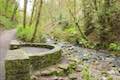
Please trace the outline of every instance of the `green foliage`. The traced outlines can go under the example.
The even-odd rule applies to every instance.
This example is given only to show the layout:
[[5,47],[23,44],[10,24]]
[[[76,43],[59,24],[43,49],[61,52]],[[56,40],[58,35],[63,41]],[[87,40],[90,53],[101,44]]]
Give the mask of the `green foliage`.
[[75,72],[75,69],[77,65],[77,63],[73,63],[69,64],[70,65],[66,68],[68,69],[64,69],[59,72],[55,72],[50,75],[59,76],[67,76]]
[[68,28],[64,30],[67,32],[71,34],[76,34],[77,32],[76,28],[74,27],[76,26],[70,25],[72,26],[68,26]]
[[43,44],[46,40],[44,33],[43,34],[42,30],[38,31],[37,31],[36,35],[35,42],[41,42],[39,43],[43,42]]
[[68,75],[74,72],[77,65],[77,63],[75,62],[70,64],[69,65],[69,66],[67,70],[65,72],[66,75]]
[[[21,40],[28,42],[30,42],[33,35],[34,27],[30,26],[25,25],[27,26],[24,28],[23,25],[18,25],[17,32],[17,37]],[[45,38],[42,34],[42,32],[37,32],[35,42],[45,42]]]
[[0,0],[0,13],[1,15],[3,11],[4,13],[4,8],[2,7],[5,7],[4,2],[4,0]]
[[[93,38],[91,39],[92,38],[89,39],[89,35],[90,37],[93,36],[94,36],[95,33],[98,39],[95,39],[98,41],[95,41],[100,43],[100,46],[98,47],[103,48],[107,48],[106,45],[107,47],[109,43],[114,40],[115,41],[119,40],[117,39],[119,38],[114,39],[116,36],[119,37],[119,33],[120,29],[119,30],[120,23],[119,25],[120,16],[119,18],[120,12],[119,14],[120,10],[119,4],[120,2],[116,0],[110,0],[112,1],[108,0],[82,0],[82,6],[81,6],[83,10],[84,17],[83,18],[85,30],[85,34],[87,34],[88,38],[92,43],[93,41],[94,43],[94,39]],[[95,44],[97,44],[96,42]]]
[[34,30],[33,27],[27,26],[25,28],[21,25],[19,25],[17,31],[17,37],[22,40],[25,41],[30,41],[32,37],[33,31]]
[[16,26],[16,22],[11,21],[10,19],[3,16],[0,16],[0,24],[2,24],[4,28],[8,29],[13,28],[17,27]]
[[108,76],[107,80],[113,80],[112,76]]
[[95,44],[92,43],[85,40],[86,39],[80,38],[79,39],[79,44],[83,45],[83,47],[90,48],[95,48]]
[[54,29],[55,30],[51,32],[52,36],[54,36],[55,39],[59,41],[65,41],[75,44],[80,44],[80,45],[85,47],[94,48],[95,46],[95,45],[89,42],[84,39],[83,40],[83,36],[82,38],[80,34],[74,25],[72,24],[68,26],[65,26],[64,30],[63,28],[60,28],[64,26],[57,27]]
[[[75,1],[70,0],[66,1],[66,0],[59,3],[59,0],[58,3],[60,4],[56,4],[56,0],[51,0],[47,2],[43,2],[44,4],[41,15],[40,25],[43,26],[45,26],[45,24],[53,22],[52,23],[47,25],[49,28],[49,25],[51,29],[48,31],[48,30],[44,33],[43,32],[45,29],[44,30],[40,28],[38,28],[38,29],[35,36],[35,42],[44,42],[45,40],[44,34],[47,32],[49,33],[49,32],[52,28],[53,31],[50,33],[50,37],[52,35],[53,37],[59,41],[65,41],[76,44],[80,44],[85,47],[94,48],[96,44],[100,44],[99,45],[95,47],[104,48],[109,48],[109,49],[114,51],[119,50],[119,45],[112,43],[114,44],[110,44],[111,41],[115,40],[119,41],[118,37],[120,37],[119,34],[120,30],[119,26],[120,26],[119,22],[120,20],[120,1],[116,0],[73,0]],[[17,0],[0,0],[0,25],[3,25],[3,27],[7,28],[7,29],[16,27],[16,23],[10,20],[11,16],[12,16],[15,5],[15,1]],[[18,29],[17,35],[19,39],[26,41],[30,41],[33,34],[34,27],[30,27],[28,26],[25,28],[19,26]],[[76,22],[78,22],[82,31],[85,35],[89,41],[89,42],[82,37],[81,33],[79,33],[78,29],[75,25],[75,23]],[[19,17],[19,13],[17,12],[14,18],[15,21],[19,18],[19,22],[23,22],[21,21],[23,17],[21,13],[20,17]],[[35,21],[36,23],[36,12],[35,12],[33,17],[34,22],[31,24],[35,25],[34,24]],[[37,8],[37,6],[39,5],[36,5],[36,7],[35,11],[39,10]],[[72,16],[75,16],[75,21],[74,20]],[[26,20],[26,26],[28,21],[30,20]],[[32,16],[27,16],[28,19]],[[70,8],[71,11],[67,10]],[[57,23],[55,23],[59,21],[61,22]],[[51,26],[55,26],[51,28]],[[5,2],[9,1],[8,2],[8,3]],[[70,14],[72,13],[73,15]]]
[[3,15],[1,16],[5,16],[9,18],[11,17],[13,12],[14,4],[16,0],[0,0],[0,16]]
[[18,11],[15,16],[15,20],[12,21],[11,18],[13,14],[14,7],[15,3],[14,5],[15,1],[16,0],[0,0],[0,25],[2,25],[2,27],[6,28],[4,29],[9,29],[17,27],[16,26],[17,21],[16,21],[18,17]]
[[88,66],[86,65],[84,65],[84,67],[82,71],[83,80],[94,80],[91,74]]
[[110,50],[115,51],[120,51],[120,44],[116,43],[110,43],[109,48]]
[[64,31],[61,27],[57,27],[54,29],[55,30],[51,32],[52,36],[55,36],[53,37],[59,41],[66,41],[72,43],[77,43],[75,42],[79,39],[80,35],[80,33],[79,35],[75,27],[74,26],[70,26],[64,29]]

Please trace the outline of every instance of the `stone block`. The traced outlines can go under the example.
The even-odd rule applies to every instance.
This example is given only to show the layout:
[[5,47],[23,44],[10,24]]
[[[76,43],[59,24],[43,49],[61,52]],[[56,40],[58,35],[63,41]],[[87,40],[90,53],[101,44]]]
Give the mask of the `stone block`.
[[10,48],[11,50],[20,48],[20,43],[18,41],[14,40],[12,40],[10,44]]
[[6,75],[6,80],[30,80],[30,67],[29,58],[25,53],[25,52],[20,49],[18,50],[12,50],[8,51],[8,53],[6,57],[5,65]]
[[61,50],[57,51],[55,51],[54,53],[54,51],[46,54],[40,55],[34,55],[30,56],[30,62],[32,66],[33,70],[36,70],[44,68],[49,66],[52,65],[59,63],[61,60]]

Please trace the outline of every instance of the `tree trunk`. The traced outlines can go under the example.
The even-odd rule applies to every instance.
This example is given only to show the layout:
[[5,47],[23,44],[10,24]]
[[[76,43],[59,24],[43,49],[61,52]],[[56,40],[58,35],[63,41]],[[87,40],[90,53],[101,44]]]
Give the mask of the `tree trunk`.
[[34,42],[37,31],[37,28],[39,24],[40,20],[41,13],[42,9],[43,1],[41,0],[38,8],[39,8],[37,17],[37,21],[36,22],[35,27],[32,38],[31,37],[31,42]]
[[87,41],[88,41],[87,37],[85,36],[80,27],[79,23],[76,19],[75,15],[74,15],[69,7],[68,6],[68,10],[70,14],[73,19],[75,25],[78,29],[78,30],[83,38]]
[[74,12],[76,18],[76,6],[77,8],[76,0],[74,0]]
[[7,12],[7,10],[9,3],[10,0],[5,0],[5,6],[6,4],[5,11],[5,15]]
[[100,32],[100,36],[99,34],[100,38],[100,41],[101,47],[106,48],[106,47],[110,42],[111,35],[110,34],[111,30],[110,21],[109,22],[110,18],[110,15],[107,14],[110,9],[111,4],[110,6],[110,0],[104,0],[103,10],[102,13],[104,14],[99,17],[101,27]]
[[24,29],[26,26],[26,18],[27,6],[27,0],[24,0],[24,14],[23,25]]
[[13,11],[13,13],[11,19],[13,21],[17,11],[18,7],[17,1],[16,3]]
[[31,16],[29,26],[31,26],[34,13],[36,4],[36,2],[38,1],[34,0],[33,5]]

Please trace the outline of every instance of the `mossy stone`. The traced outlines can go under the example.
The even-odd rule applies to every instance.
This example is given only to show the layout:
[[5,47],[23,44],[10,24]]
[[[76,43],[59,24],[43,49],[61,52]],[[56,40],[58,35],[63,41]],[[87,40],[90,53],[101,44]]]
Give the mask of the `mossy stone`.
[[8,54],[6,58],[5,64],[6,76],[6,80],[30,80],[30,66],[29,57],[23,52],[25,51],[19,50],[11,50],[7,52],[9,53]]

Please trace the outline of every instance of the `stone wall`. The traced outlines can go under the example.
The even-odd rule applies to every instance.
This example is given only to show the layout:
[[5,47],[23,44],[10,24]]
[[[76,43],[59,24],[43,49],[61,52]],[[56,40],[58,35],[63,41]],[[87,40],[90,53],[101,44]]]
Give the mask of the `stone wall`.
[[[61,60],[62,54],[61,54],[62,52],[60,47],[55,45],[41,44],[28,43],[26,44],[19,44],[15,42],[12,42],[11,45],[11,47],[7,55],[5,64],[6,74],[6,80],[30,80],[30,72],[31,72],[42,69],[55,64],[59,63]],[[21,49],[20,48],[24,46],[24,47],[27,46],[42,47],[51,49],[50,51],[37,53],[36,54],[28,53],[24,51]]]
[[30,80],[30,65],[28,56],[21,50],[15,50],[13,51],[9,51],[7,56],[5,64],[6,76],[6,80]]

